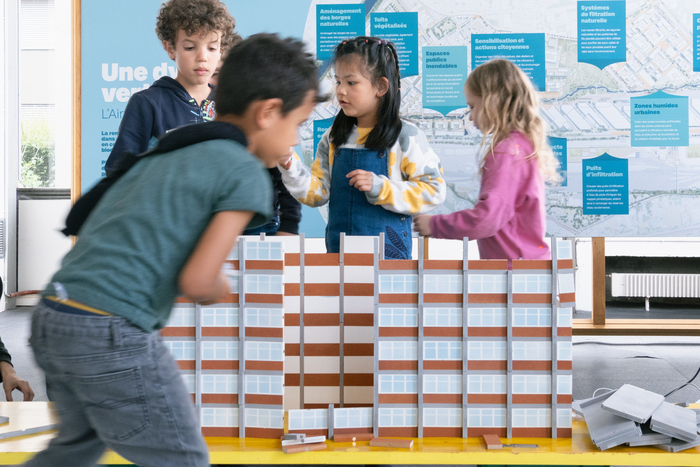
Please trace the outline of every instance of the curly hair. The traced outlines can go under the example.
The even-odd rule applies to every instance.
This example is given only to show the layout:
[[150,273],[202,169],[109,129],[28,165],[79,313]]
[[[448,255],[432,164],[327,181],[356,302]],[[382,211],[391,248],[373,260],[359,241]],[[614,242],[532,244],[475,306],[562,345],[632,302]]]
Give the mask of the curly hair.
[[159,39],[175,46],[179,30],[184,30],[185,34],[189,36],[204,34],[206,35],[214,31],[221,33],[221,49],[223,54],[230,45],[230,36],[234,35],[235,20],[228,11],[226,5],[219,0],[171,0],[162,4],[157,20],[156,32]]
[[480,162],[480,173],[487,156],[493,151],[496,145],[507,138],[513,130],[517,130],[526,136],[533,145],[534,151],[528,158],[535,158],[544,180],[552,184],[560,183],[562,177],[557,173],[558,163],[547,140],[545,123],[539,115],[540,104],[537,93],[529,78],[519,67],[506,59],[494,59],[475,68],[468,77],[465,86],[465,95],[467,90],[472,94],[483,99],[483,112],[489,123],[489,128],[482,128],[483,137],[482,142],[482,158]]
[[221,43],[222,59],[225,59],[228,53],[234,46],[240,43],[243,39],[239,34],[234,32],[233,34],[223,37]]

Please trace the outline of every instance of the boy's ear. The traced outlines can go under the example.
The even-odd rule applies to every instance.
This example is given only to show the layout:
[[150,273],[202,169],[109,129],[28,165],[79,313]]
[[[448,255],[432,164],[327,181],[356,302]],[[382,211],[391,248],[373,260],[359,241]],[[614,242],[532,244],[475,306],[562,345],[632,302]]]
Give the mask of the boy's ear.
[[168,53],[170,59],[175,60],[176,56],[175,52],[175,48],[173,46],[169,41],[166,40],[162,41],[162,42],[164,50]]
[[377,94],[376,92],[377,97],[381,97],[388,92],[389,88],[389,83],[387,77],[383,77],[378,80],[376,87],[377,89]]
[[259,129],[265,129],[269,128],[280,114],[283,103],[282,99],[278,98],[267,99],[261,100],[255,103],[254,116],[255,121]]

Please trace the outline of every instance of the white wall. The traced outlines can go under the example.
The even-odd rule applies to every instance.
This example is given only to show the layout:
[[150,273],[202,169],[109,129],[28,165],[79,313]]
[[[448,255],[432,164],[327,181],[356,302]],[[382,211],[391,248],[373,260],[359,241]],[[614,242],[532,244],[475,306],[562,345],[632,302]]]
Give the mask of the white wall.
[[[65,219],[70,208],[70,200],[20,200],[18,214],[19,225],[18,230],[18,291],[43,289],[53,274],[59,269],[61,259],[71,248],[70,238],[63,235],[60,231],[65,225]],[[36,297],[29,298],[21,297],[17,299],[17,306],[25,306],[32,305],[37,301]]]

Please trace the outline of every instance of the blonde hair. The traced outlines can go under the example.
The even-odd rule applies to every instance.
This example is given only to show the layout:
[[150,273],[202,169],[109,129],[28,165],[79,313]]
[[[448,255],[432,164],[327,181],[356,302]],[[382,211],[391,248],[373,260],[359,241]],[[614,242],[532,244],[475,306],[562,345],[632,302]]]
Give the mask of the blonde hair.
[[[561,182],[561,176],[557,173],[558,163],[547,141],[545,124],[539,115],[539,98],[528,76],[518,67],[510,61],[502,59],[494,59],[475,68],[469,76],[465,84],[465,95],[467,88],[471,94],[483,99],[482,113],[488,124],[488,128],[480,128],[484,135],[482,139],[482,154],[479,173],[481,173],[486,158],[500,142],[508,138],[512,131],[517,130],[527,137],[533,145],[534,151],[527,158],[536,159],[539,170],[544,180],[551,183]],[[490,139],[487,144],[487,135],[492,135]]]

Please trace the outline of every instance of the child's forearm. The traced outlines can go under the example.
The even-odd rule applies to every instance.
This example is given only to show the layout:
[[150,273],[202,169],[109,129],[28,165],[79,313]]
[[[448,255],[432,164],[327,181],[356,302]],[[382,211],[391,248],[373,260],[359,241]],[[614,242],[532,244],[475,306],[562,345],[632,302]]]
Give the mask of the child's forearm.
[[432,216],[430,220],[431,235],[436,238],[461,239],[465,237],[474,240],[495,236],[508,222],[513,215],[507,204],[492,194],[481,197],[473,209],[467,209],[448,214]]
[[433,178],[428,175],[420,179],[405,181],[395,181],[375,174],[372,189],[367,194],[367,198],[370,203],[381,206],[390,211],[398,213],[411,215],[427,213],[444,202],[446,195],[446,186],[442,178]]
[[327,170],[324,171],[319,161],[315,161],[311,171],[299,159],[295,157],[288,170],[281,166],[280,169],[283,183],[291,195],[301,203],[311,207],[318,207],[328,202],[330,192],[329,188],[330,182],[330,177]]

